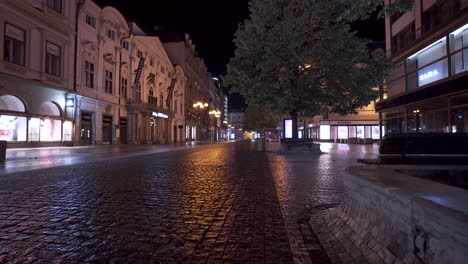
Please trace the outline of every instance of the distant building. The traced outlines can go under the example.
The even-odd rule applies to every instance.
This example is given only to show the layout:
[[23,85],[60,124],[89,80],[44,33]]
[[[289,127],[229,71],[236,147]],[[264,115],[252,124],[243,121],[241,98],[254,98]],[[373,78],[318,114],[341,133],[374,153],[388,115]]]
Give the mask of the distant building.
[[424,0],[415,2],[415,9],[405,13],[401,13],[386,17],[386,44],[388,57],[395,64],[395,68],[387,81],[386,88],[389,97],[376,104],[376,108],[380,115],[385,133],[429,133],[433,132],[452,133],[468,133],[468,0],[448,0],[442,1]]
[[358,114],[352,114],[343,116],[338,114],[330,114],[317,116],[308,121],[302,120],[298,120],[299,132],[299,138],[312,138],[320,141],[343,142],[349,142],[348,139],[370,139],[377,140],[380,138],[379,119],[378,115],[375,111],[374,102],[366,107],[357,109]]
[[245,113],[243,112],[231,112],[229,113],[228,114],[228,121],[230,126],[231,126],[229,130],[230,138],[231,139],[242,139],[243,137],[244,121]]

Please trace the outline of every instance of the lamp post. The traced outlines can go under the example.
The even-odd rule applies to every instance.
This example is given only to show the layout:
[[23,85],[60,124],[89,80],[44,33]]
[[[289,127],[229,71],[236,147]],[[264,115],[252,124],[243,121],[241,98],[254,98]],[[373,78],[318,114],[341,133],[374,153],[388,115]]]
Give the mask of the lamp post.
[[198,101],[198,102],[193,104],[193,107],[197,110],[198,118],[198,124],[200,127],[200,132],[201,130],[201,125],[202,127],[201,120],[201,110],[208,109],[209,106],[208,103],[206,103]]
[[[215,122],[216,120],[216,118],[220,118],[221,116],[221,112],[218,110],[211,110],[209,113],[210,115],[215,117]],[[214,139],[215,141],[218,140],[218,133],[217,124],[216,122],[215,129],[215,135]]]

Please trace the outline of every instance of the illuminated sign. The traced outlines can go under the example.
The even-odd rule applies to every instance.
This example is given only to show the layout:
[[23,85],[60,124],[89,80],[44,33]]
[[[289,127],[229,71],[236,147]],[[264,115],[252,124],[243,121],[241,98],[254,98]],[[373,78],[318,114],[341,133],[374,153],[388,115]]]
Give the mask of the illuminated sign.
[[330,125],[321,125],[320,128],[320,139],[325,140],[329,140],[330,138]]
[[286,139],[294,138],[293,137],[293,120],[291,119],[285,119],[284,122],[284,131],[285,131],[284,135]]
[[168,118],[168,115],[167,115],[163,113],[154,112],[153,111],[152,116],[166,119]]
[[419,76],[419,79],[420,81],[424,81],[425,80],[436,76],[440,74],[439,73],[437,70],[433,70],[431,71],[430,71]]

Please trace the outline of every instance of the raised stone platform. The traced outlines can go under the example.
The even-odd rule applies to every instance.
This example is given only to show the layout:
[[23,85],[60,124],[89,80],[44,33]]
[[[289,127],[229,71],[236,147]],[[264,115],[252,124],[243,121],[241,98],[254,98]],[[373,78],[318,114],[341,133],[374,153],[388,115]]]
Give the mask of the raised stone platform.
[[274,152],[281,153],[305,153],[322,154],[321,150],[320,149],[320,144],[316,143],[311,139],[283,139],[280,143],[275,145],[273,149]]
[[339,252],[332,262],[337,263],[452,263],[465,263],[468,258],[468,191],[454,187],[432,182],[398,173],[393,168],[378,166],[365,166],[349,168],[345,179],[346,195],[338,208],[327,210],[311,218],[311,224],[314,230],[319,230],[318,236],[327,251]]

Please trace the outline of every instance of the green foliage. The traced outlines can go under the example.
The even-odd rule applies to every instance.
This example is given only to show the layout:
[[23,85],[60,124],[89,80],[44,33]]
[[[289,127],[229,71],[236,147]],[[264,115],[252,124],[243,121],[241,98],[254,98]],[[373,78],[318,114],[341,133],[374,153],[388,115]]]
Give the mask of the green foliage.
[[[227,75],[223,77],[224,83],[245,97],[248,104],[262,104],[281,114],[295,113],[311,116],[327,112],[332,112],[342,114],[355,113],[355,109],[367,105],[379,96],[379,92],[373,88],[381,86],[390,69],[390,65],[385,59],[383,51],[370,53],[367,48],[368,40],[358,38],[350,29],[349,22],[357,18],[349,12],[351,0],[251,0],[250,5],[251,17],[238,27],[235,42],[237,48],[235,56],[228,65]],[[377,1],[357,1],[356,7],[361,7],[364,2],[368,8],[361,12],[362,16],[373,10]]]
[[247,131],[252,131],[263,132],[265,128],[275,128],[281,120],[281,116],[273,114],[271,110],[267,106],[263,105],[255,104],[249,104],[246,109],[244,117],[244,129]]

